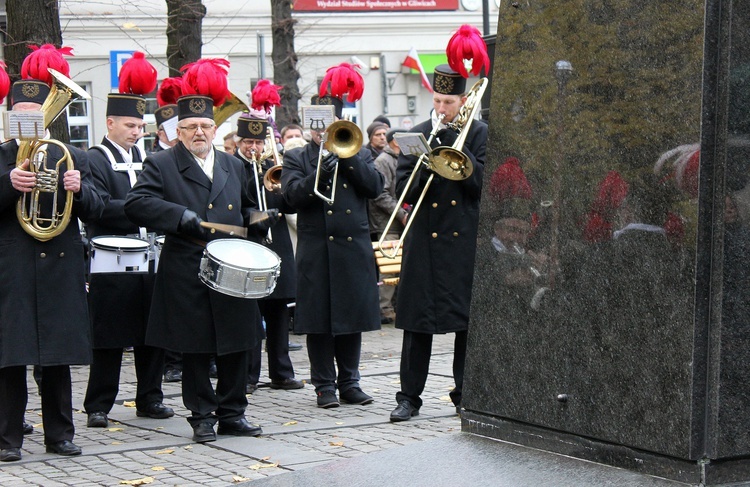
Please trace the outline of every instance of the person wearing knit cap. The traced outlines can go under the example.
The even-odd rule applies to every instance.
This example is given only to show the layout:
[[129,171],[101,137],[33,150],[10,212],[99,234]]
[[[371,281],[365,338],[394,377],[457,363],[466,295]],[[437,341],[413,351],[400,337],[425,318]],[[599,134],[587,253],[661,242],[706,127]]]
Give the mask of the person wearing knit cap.
[[382,115],[378,115],[380,116],[375,117],[373,121],[374,122],[379,122],[383,123],[388,126],[389,130],[392,126],[390,121],[386,116]]
[[[458,413],[461,402],[475,253],[479,218],[479,209],[487,136],[487,124],[473,119],[461,150],[473,165],[473,172],[467,179],[455,181],[435,175],[419,210],[410,216],[413,222],[404,246],[396,309],[396,327],[404,330],[400,369],[401,390],[396,395],[397,406],[389,415],[392,422],[405,421],[418,414],[422,403],[421,396],[427,379],[434,334],[455,333],[453,368],[455,387],[449,394]],[[431,146],[452,146],[459,134],[446,124],[455,120],[465,102],[466,79],[445,64],[435,67],[433,82],[433,110],[431,118],[415,126],[410,132],[421,133],[428,141],[432,130],[437,131]],[[396,190],[399,194],[406,190],[405,186],[419,159],[413,155],[400,152],[396,174]],[[415,204],[430,175],[430,170],[421,169],[417,184],[411,184],[404,203]],[[429,294],[424,289],[433,289]]]
[[[92,364],[83,405],[88,416],[87,427],[105,428],[109,425],[108,417],[118,393],[123,348],[133,346],[137,376],[136,415],[160,419],[172,417],[175,411],[163,404],[162,377],[164,350],[146,345],[145,338],[154,280],[153,266],[146,265],[146,272],[91,273],[89,287],[89,304],[91,316],[94,360]],[[107,133],[100,144],[88,150],[97,191],[106,197],[105,209],[101,217],[86,226],[87,235],[93,240],[102,236],[120,236],[135,235],[145,240],[152,230],[140,227],[129,220],[124,211],[125,198],[140,173],[144,155],[136,143],[144,134],[145,94],[156,88],[156,71],[141,53],[137,53],[122,66],[120,92],[108,94],[106,117]]]
[[[278,222],[270,228],[270,234],[256,240],[281,257],[281,268],[274,292],[267,297],[258,300],[259,309],[266,325],[266,350],[271,388],[287,390],[304,388],[304,383],[294,378],[294,370],[289,354],[289,328],[291,320],[291,312],[288,304],[294,301],[296,296],[296,271],[293,248],[285,215],[295,213],[294,209],[285,202],[282,195],[277,191],[268,191],[264,185],[264,175],[276,164],[273,158],[262,159],[269,126],[266,119],[258,119],[243,115],[237,120],[237,136],[239,140],[237,155],[243,162],[249,184],[248,193],[257,206],[264,200],[266,207],[278,208],[283,213]],[[250,394],[257,388],[261,370],[261,342],[250,352],[247,390]]]
[[[371,237],[371,241],[378,241],[386,227],[391,215],[396,208],[398,200],[395,190],[395,175],[400,148],[394,134],[407,131],[403,129],[390,129],[386,135],[387,143],[383,151],[375,160],[376,169],[384,176],[384,185],[383,192],[376,198],[369,201],[369,218]],[[396,290],[396,286],[379,285],[381,324],[390,324],[394,322],[395,314],[393,307]],[[398,240],[408,219],[406,209],[400,208],[390,232],[386,237],[387,240]],[[396,277],[392,275],[381,275],[380,280],[387,278]]]
[[[373,398],[361,390],[359,367],[362,332],[380,329],[376,269],[368,227],[367,200],[378,196],[383,190],[383,177],[375,168],[369,150],[363,147],[353,156],[341,159],[333,152],[321,152],[322,130],[312,130],[312,141],[305,146],[285,152],[282,176],[282,193],[286,201],[297,210],[298,238],[296,259],[298,272],[294,332],[307,335],[307,349],[311,367],[311,381],[316,391],[318,408],[332,408],[340,405],[336,390],[344,403],[363,405],[371,403]],[[360,98],[364,87],[361,75],[348,65],[342,64],[327,71],[315,103],[335,106],[340,118],[341,97],[346,93],[350,102]],[[336,193],[331,204],[314,195],[319,155],[320,161],[319,191],[330,194],[337,165]],[[332,96],[327,95],[330,79]]]
[[[248,365],[248,352],[262,340],[263,332],[257,302],[225,294],[203,283],[198,274],[206,245],[215,239],[226,238],[226,234],[205,228],[206,223],[244,226],[250,236],[263,237],[278,218],[278,210],[257,211],[247,192],[248,182],[241,161],[229,154],[214,149],[212,142],[216,132],[212,107],[220,106],[227,96],[225,60],[204,59],[185,67],[183,94],[178,100],[178,144],[171,149],[150,155],[136,184],[129,193],[125,205],[125,213],[135,224],[157,228],[166,234],[160,257],[146,339],[149,344],[182,353],[183,362],[182,391],[183,404],[191,412],[187,419],[193,430],[193,440],[200,443],[216,441],[216,435],[259,436],[262,428],[249,423],[245,416],[247,401],[245,393]],[[208,375],[211,356],[215,356],[218,379],[215,390]],[[218,432],[213,428],[218,421]]]
[[371,152],[374,161],[383,151],[387,143],[386,138],[386,133],[388,129],[388,125],[384,124],[385,123],[375,121],[368,126],[366,130],[369,142],[366,146]]
[[[104,205],[94,186],[86,153],[66,143],[74,168],[60,167],[56,193],[58,213],[64,207],[69,191],[73,192],[71,221],[59,235],[45,241],[39,240],[27,233],[17,219],[16,204],[23,195],[27,203],[37,180],[37,173],[30,171],[28,158],[16,168],[20,141],[11,138],[0,145],[0,191],[5,202],[0,210],[0,233],[13,245],[0,254],[0,265],[11,278],[0,281],[0,426],[0,462],[20,461],[24,437],[24,415],[28,401],[27,366],[32,365],[45,376],[39,385],[43,412],[44,442],[46,452],[69,456],[81,454],[81,449],[73,443],[75,433],[70,365],[85,365],[91,362],[89,318],[86,300],[83,244],[77,220],[86,222],[101,215]],[[12,88],[12,111],[39,111],[51,87],[35,77],[16,81]],[[47,144],[47,169],[53,168],[64,155],[57,145]],[[49,218],[52,207],[52,193],[40,192],[40,217]],[[9,93],[5,83],[0,101]]]

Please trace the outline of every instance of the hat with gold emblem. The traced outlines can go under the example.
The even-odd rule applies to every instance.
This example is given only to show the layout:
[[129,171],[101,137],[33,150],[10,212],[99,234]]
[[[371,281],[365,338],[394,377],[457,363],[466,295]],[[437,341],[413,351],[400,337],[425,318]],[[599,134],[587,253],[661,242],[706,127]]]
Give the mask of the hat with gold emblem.
[[72,55],[72,48],[68,47],[57,48],[51,44],[45,44],[40,47],[35,45],[28,46],[32,51],[23,61],[21,69],[21,79],[13,84],[11,91],[11,100],[13,104],[24,102],[43,104],[47,97],[54,80],[47,68],[54,69],[69,78],[69,63],[64,59],[63,55]]
[[109,93],[108,98],[106,116],[123,116],[143,119],[146,112],[146,101],[144,95],[153,92],[157,84],[157,71],[145,57],[144,53],[136,51],[131,58],[126,61],[121,68],[118,93]]
[[253,117],[247,114],[243,114],[238,118],[237,125],[237,136],[242,139],[246,138],[258,140],[264,140],[267,136],[267,130],[269,125],[267,120]]
[[227,78],[230,62],[224,59],[214,58],[205,58],[181,67],[183,74],[182,96],[178,101],[179,120],[190,118],[214,118],[214,107],[220,107],[230,95]]
[[164,79],[160,85],[156,95],[158,107],[154,113],[157,127],[162,126],[166,121],[178,116],[178,110],[177,101],[182,93],[182,78],[178,77],[170,77]]

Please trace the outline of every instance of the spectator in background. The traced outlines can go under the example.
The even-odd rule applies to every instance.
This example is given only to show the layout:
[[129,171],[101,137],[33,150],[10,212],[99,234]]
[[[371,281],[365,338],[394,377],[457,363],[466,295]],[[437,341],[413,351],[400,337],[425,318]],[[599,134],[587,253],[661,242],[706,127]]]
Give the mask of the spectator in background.
[[229,154],[234,155],[236,151],[237,145],[235,138],[237,134],[235,130],[224,136],[223,143],[224,151]]
[[389,127],[384,123],[375,121],[368,126],[366,131],[368,136],[369,142],[366,147],[371,152],[373,160],[377,158],[381,154],[387,143],[386,140],[386,133]]

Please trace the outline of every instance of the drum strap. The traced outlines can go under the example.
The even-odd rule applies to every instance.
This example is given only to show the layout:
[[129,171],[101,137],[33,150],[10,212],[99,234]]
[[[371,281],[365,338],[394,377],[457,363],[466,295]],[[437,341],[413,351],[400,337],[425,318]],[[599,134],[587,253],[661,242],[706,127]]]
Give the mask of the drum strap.
[[[131,189],[135,184],[137,180],[137,176],[135,172],[142,170],[142,162],[132,162],[118,163],[113,154],[109,148],[101,144],[93,146],[97,149],[102,152],[109,161],[114,171],[119,172],[127,172]],[[146,228],[139,227],[139,234],[142,239],[147,239],[147,233]],[[134,145],[133,148],[138,154],[141,160],[144,158],[139,146]]]

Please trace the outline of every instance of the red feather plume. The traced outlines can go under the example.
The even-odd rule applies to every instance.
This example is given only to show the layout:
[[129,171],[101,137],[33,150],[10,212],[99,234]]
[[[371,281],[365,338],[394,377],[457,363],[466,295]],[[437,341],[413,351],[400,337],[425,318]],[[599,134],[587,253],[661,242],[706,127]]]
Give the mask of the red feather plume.
[[599,185],[597,195],[592,206],[592,211],[602,214],[606,216],[613,214],[614,210],[618,209],[627,195],[629,187],[628,184],[617,171],[610,171]]
[[495,171],[492,175],[490,183],[490,193],[497,201],[501,202],[513,199],[525,199],[530,200],[532,197],[532,191],[527,179],[520,165],[520,161],[514,157],[508,157]]
[[179,97],[182,96],[182,91],[183,79],[180,77],[168,77],[162,81],[156,95],[158,106],[163,106],[171,104],[176,104]]
[[183,95],[203,95],[212,98],[214,106],[221,106],[230,94],[228,87],[227,76],[230,64],[228,60],[215,58],[201,59],[193,63],[187,64],[180,69],[184,73],[182,89]]
[[347,101],[351,103],[358,101],[362,97],[364,89],[364,80],[359,72],[350,63],[342,63],[337,66],[328,68],[320,86],[319,93],[319,97],[324,97],[328,92],[328,86],[330,82],[330,95],[341,99],[347,93]]
[[157,84],[157,72],[153,65],[146,59],[144,52],[136,51],[131,58],[126,61],[122,66],[120,72],[119,93],[143,95],[153,92]]
[[10,90],[11,84],[9,76],[6,71],[6,64],[0,60],[0,104],[8,94]]
[[70,73],[70,68],[68,62],[62,57],[66,55],[72,55],[72,47],[62,47],[58,49],[53,44],[45,44],[40,47],[35,45],[28,45],[32,51],[23,61],[21,69],[21,78],[39,80],[46,83],[50,86],[54,83],[54,79],[48,71],[48,67],[54,69],[69,78]]
[[462,25],[449,41],[446,49],[446,53],[450,67],[455,71],[461,74],[464,78],[468,78],[469,74],[464,64],[464,60],[472,60],[472,65],[471,74],[478,75],[484,66],[485,72],[489,72],[490,66],[490,62],[485,42],[481,34],[477,28],[470,25]]
[[279,93],[283,86],[273,84],[268,80],[262,79],[257,82],[255,87],[252,91],[251,96],[252,101],[251,105],[253,109],[266,111],[266,113],[270,113],[272,106],[281,106],[281,101]]

